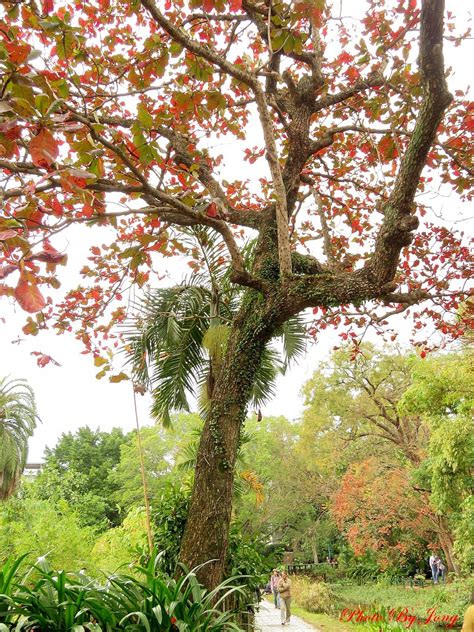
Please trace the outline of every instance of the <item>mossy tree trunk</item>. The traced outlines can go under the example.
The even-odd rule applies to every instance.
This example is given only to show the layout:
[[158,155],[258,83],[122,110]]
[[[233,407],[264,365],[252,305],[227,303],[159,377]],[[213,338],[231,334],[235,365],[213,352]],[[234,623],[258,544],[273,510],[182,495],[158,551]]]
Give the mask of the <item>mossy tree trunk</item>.
[[199,572],[199,578],[206,586],[214,586],[220,582],[223,576],[231,518],[235,462],[239,446],[241,429],[246,415],[248,402],[256,373],[266,343],[273,333],[276,325],[266,318],[267,312],[259,294],[254,290],[248,290],[241,309],[233,325],[225,358],[214,388],[210,409],[205,421],[198,452],[195,473],[195,483],[186,527],[181,546],[180,561],[190,568],[208,562]]

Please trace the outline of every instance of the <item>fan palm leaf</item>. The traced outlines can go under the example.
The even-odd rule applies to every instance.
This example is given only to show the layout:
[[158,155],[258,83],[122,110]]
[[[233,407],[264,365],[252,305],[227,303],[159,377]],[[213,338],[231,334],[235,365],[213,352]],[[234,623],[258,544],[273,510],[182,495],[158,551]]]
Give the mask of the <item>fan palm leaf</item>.
[[[201,415],[206,415],[225,351],[230,330],[229,326],[240,305],[243,289],[230,281],[230,266],[225,266],[226,252],[221,236],[206,227],[189,229],[188,250],[194,254],[195,269],[191,276],[181,285],[150,291],[136,306],[136,315],[125,333],[127,356],[136,380],[150,388],[153,398],[151,415],[169,426],[171,411],[189,411],[189,398],[198,395]],[[283,353],[278,352],[270,343],[266,347],[256,374],[250,405],[258,409],[275,394],[277,376],[294,360],[304,352],[306,332],[303,320],[295,317],[286,322],[280,331]],[[253,245],[250,241],[243,249],[244,258],[249,266],[253,256]]]
[[5,378],[0,380],[0,500],[4,500],[10,497],[16,488],[26,463],[28,445],[28,441],[35,429],[37,420],[36,406],[33,391],[24,380],[11,380]]

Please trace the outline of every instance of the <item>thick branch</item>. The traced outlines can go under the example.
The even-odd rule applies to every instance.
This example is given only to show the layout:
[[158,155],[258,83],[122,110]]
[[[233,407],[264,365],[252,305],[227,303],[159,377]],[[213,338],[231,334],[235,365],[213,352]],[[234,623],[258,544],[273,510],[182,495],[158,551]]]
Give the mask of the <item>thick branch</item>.
[[259,85],[255,85],[254,89],[260,121],[262,126],[266,148],[266,156],[271,172],[276,199],[275,206],[278,240],[278,249],[280,268],[280,275],[282,279],[288,278],[292,271],[291,255],[288,222],[288,216],[286,190],[280,166],[273,125],[265,94]]
[[394,277],[398,264],[401,249],[411,243],[412,233],[418,226],[418,219],[412,214],[414,197],[419,183],[420,176],[430,149],[434,141],[437,129],[445,110],[452,98],[447,88],[444,72],[443,49],[443,22],[444,0],[424,0],[421,15],[420,40],[420,51],[419,60],[424,94],[417,120],[397,175],[393,189],[384,207],[384,220],[376,240],[374,254],[365,267],[372,274],[375,285],[379,286],[390,282]]
[[336,94],[322,97],[313,103],[312,112],[315,113],[336,104],[343,102],[356,95],[372,87],[377,87],[383,85],[384,79],[382,75],[377,73],[375,73],[364,80],[358,81],[351,87]]
[[321,223],[321,228],[323,236],[324,250],[325,256],[326,254],[327,261],[330,266],[334,266],[337,262],[334,255],[329,228],[327,223],[321,199],[316,189],[313,186],[311,189]]
[[142,7],[145,7],[153,18],[171,37],[175,41],[191,52],[205,59],[219,68],[229,75],[251,87],[255,86],[256,80],[254,76],[242,68],[231,63],[208,46],[201,44],[192,38],[184,31],[176,26],[163,15],[153,0],[141,0]]

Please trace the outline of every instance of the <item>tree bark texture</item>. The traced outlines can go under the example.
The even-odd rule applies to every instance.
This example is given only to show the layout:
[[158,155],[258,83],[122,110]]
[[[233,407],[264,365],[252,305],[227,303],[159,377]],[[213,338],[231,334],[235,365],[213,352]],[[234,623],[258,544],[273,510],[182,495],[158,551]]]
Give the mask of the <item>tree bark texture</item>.
[[266,319],[261,306],[262,302],[260,295],[255,290],[248,290],[231,332],[228,347],[221,371],[214,388],[211,406],[205,421],[197,458],[194,487],[186,526],[181,545],[180,561],[190,569],[203,564],[198,573],[199,580],[210,588],[221,582],[224,572],[231,517],[235,461],[239,447],[241,427],[244,421],[255,375],[266,343],[273,333],[274,325]]

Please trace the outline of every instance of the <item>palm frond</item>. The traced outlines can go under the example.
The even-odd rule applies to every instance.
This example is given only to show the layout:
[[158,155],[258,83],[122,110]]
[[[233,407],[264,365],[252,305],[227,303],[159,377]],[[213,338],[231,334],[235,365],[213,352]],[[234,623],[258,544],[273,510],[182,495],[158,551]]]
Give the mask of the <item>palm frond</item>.
[[205,353],[202,344],[203,337],[209,326],[210,291],[206,288],[184,284],[178,286],[156,290],[147,294],[137,306],[138,314],[130,324],[124,335],[126,342],[125,353],[136,379],[145,384],[152,389],[153,397],[152,415],[162,420],[165,425],[169,425],[171,411],[189,410],[188,396],[195,391],[196,379],[206,361]]
[[292,362],[295,361],[306,352],[306,348],[307,332],[305,322],[301,316],[297,315],[285,322],[282,327],[282,332],[281,336],[283,344],[284,356],[283,372],[285,372]]
[[281,370],[282,364],[280,354],[272,346],[267,346],[263,352],[260,365],[256,372],[250,403],[255,409],[259,408],[275,395],[276,379]]
[[33,433],[38,419],[33,391],[24,380],[10,380],[6,378],[0,380],[0,500],[4,500],[11,496],[17,485],[26,463],[29,439]]

